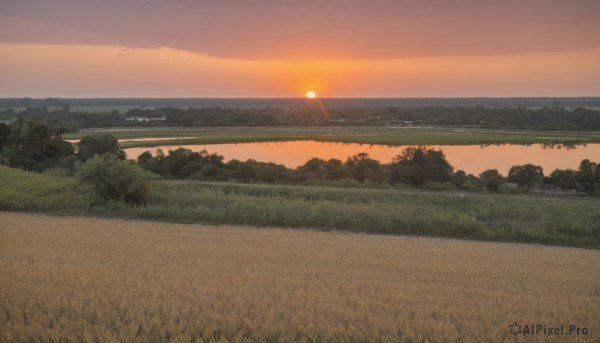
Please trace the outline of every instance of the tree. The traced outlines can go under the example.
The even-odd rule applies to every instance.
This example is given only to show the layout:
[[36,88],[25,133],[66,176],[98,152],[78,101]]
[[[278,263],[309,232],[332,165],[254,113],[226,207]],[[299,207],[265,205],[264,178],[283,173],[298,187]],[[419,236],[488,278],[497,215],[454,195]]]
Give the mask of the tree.
[[555,169],[550,175],[548,181],[551,185],[552,184],[556,185],[560,187],[564,190],[573,189],[578,189],[579,187],[576,177],[576,171],[571,169],[562,170],[560,169]]
[[479,177],[481,184],[489,190],[493,192],[497,192],[504,183],[505,181],[503,176],[495,169],[488,169],[480,174]]
[[308,160],[305,164],[297,168],[296,172],[299,176],[299,180],[318,179],[325,179],[328,172],[327,162],[321,159],[317,158],[313,158]]
[[391,175],[392,183],[400,182],[419,187],[429,181],[437,182],[441,183],[450,181],[453,174],[453,168],[446,159],[444,153],[440,150],[430,149],[420,146],[418,147],[410,147],[406,148],[398,155],[394,159],[391,165]]
[[9,140],[9,135],[10,137],[11,130],[10,126],[3,124],[5,123],[0,123],[0,152],[4,145],[8,144]]
[[121,160],[126,160],[126,153],[119,147],[117,138],[109,134],[95,133],[97,134],[88,135],[82,138],[79,144],[78,156],[84,161],[88,160],[96,155],[100,155],[108,153],[113,154]]
[[[237,161],[237,160],[231,160],[228,165],[233,171],[233,177],[244,182],[249,182],[254,180],[256,176],[256,171],[254,166],[250,163]],[[232,161],[236,161],[238,162],[236,163]]]
[[366,180],[377,182],[388,182],[389,179],[385,171],[379,161],[371,159],[368,153],[360,153],[348,158],[345,164],[346,167],[349,171],[351,177],[360,182],[364,182]]
[[51,167],[56,160],[74,154],[74,150],[71,144],[61,139],[61,135],[67,130],[59,122],[53,119],[44,119],[36,118],[30,121],[19,116],[10,127],[2,126],[2,138],[1,136],[2,154],[8,161],[10,165],[22,167],[26,169],[41,171],[48,167]]
[[591,195],[600,195],[600,164],[591,161],[587,159],[580,161],[580,165],[576,174],[576,178],[584,192]]
[[152,153],[149,151],[145,151],[139,155],[137,159],[138,163],[143,164],[148,163],[153,157]]
[[542,184],[544,179],[543,168],[540,166],[529,164],[519,165],[511,167],[508,174],[508,181],[512,182],[516,182],[520,187],[524,186],[531,187]]
[[457,170],[459,171],[455,172],[450,181],[452,185],[456,186],[457,187],[461,187],[467,180],[467,173],[462,170]]
[[128,202],[137,205],[144,204],[149,200],[151,189],[149,181],[143,170],[134,161],[124,161],[119,159],[115,154],[96,155],[88,160],[84,163],[78,166],[75,176],[77,177],[81,185],[88,188],[102,201],[114,200]]

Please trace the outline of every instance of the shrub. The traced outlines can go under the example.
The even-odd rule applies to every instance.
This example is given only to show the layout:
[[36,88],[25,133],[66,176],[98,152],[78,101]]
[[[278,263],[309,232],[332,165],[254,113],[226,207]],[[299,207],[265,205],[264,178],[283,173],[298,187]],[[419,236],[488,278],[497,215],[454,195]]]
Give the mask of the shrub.
[[150,190],[149,177],[138,165],[131,161],[123,161],[113,154],[105,154],[101,155],[96,155],[77,167],[76,177],[82,185],[89,188],[101,201],[115,200],[129,202],[137,205],[144,204],[149,200]]

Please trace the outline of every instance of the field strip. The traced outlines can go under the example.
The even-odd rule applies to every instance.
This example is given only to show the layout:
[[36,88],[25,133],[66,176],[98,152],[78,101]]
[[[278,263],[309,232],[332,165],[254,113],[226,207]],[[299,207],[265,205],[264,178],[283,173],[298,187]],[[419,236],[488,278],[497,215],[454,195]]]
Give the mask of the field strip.
[[[507,327],[512,323],[585,328],[587,333],[578,340],[594,341],[600,338],[600,251],[535,245],[472,242],[458,240],[378,236],[297,230],[177,224],[142,221],[0,212],[0,341],[54,340],[91,341],[131,341],[135,340],[206,341],[350,341],[511,342],[515,339]],[[549,336],[528,336],[528,341],[549,341]]]

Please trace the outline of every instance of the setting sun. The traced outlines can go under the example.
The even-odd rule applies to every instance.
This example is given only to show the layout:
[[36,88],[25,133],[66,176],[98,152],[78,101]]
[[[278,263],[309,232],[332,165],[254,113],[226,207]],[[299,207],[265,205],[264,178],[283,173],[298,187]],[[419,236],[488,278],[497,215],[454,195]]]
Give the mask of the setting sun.
[[317,97],[317,96],[316,92],[315,92],[311,90],[311,91],[306,92],[305,97],[309,99],[313,99]]

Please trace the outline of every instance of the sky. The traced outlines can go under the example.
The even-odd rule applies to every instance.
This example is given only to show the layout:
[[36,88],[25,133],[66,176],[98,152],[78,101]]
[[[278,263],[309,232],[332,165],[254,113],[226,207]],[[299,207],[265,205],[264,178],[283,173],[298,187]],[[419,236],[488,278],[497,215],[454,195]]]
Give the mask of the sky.
[[301,97],[310,89],[322,97],[435,97],[600,96],[600,0],[332,0],[328,1],[238,0],[205,1],[198,0],[0,0],[0,97]]

